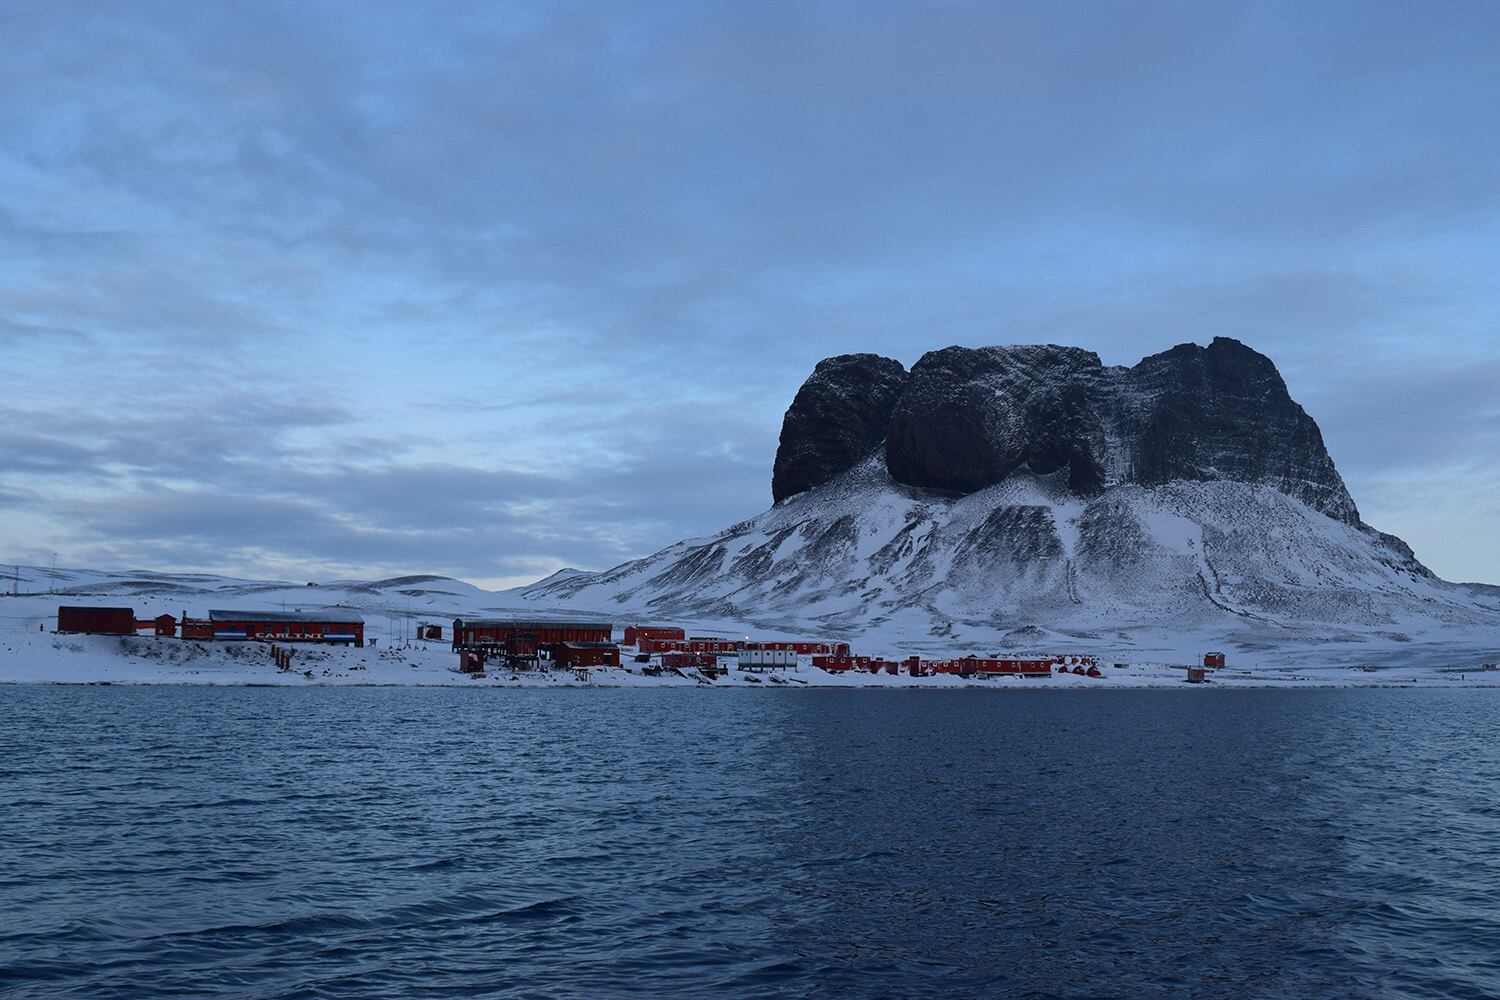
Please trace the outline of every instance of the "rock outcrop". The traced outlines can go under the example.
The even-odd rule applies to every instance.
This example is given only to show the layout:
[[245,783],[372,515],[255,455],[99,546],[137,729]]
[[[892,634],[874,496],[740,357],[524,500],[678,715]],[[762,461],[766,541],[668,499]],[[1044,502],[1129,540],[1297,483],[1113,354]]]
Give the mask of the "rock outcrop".
[[1069,487],[1082,495],[1096,494],[1106,483],[1105,411],[1110,407],[1104,370],[1096,353],[1080,349],[1052,346],[950,348],[925,354],[913,368],[905,390],[894,410],[887,432],[885,458],[892,477],[900,483],[966,494],[997,484],[1022,468],[1039,475],[1066,471]]
[[945,349],[925,354],[907,375],[897,362],[869,355],[842,356],[820,363],[786,414],[773,484],[777,501],[821,484],[861,461],[884,441],[884,463],[896,483],[965,495],[1003,482],[1016,473],[1061,477],[1071,492],[1086,499],[1123,483],[1154,486],[1180,481],[1230,481],[1269,486],[1347,524],[1359,524],[1359,513],[1325,448],[1318,426],[1290,396],[1272,361],[1235,340],[1217,337],[1208,347],[1183,344],[1129,367],[1105,367],[1093,351],[1050,345]]
[[1120,418],[1131,457],[1128,481],[1154,486],[1177,480],[1204,481],[1223,480],[1269,485],[1344,523],[1359,524],[1359,511],[1328,454],[1317,424],[1289,395],[1282,377],[1269,359],[1235,340],[1216,337],[1206,349],[1189,343],[1147,358],[1129,370],[1121,383]]
[[907,372],[900,362],[872,354],[848,354],[822,360],[798,392],[785,415],[773,472],[772,491],[775,502],[821,485],[867,457],[884,440],[891,413],[905,383]]

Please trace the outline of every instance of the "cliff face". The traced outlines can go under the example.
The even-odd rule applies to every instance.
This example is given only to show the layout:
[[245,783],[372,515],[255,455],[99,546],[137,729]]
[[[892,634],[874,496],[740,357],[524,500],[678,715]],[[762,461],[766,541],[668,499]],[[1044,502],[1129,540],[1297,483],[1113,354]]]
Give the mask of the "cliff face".
[[1359,511],[1327,452],[1318,425],[1288,393],[1284,382],[1270,359],[1233,340],[1217,337],[1206,349],[1187,344],[1145,359],[1129,371],[1129,397],[1150,401],[1134,437],[1136,451],[1130,481],[1152,486],[1176,480],[1225,480],[1269,485],[1344,523],[1359,524]]
[[872,354],[852,354],[833,357],[820,362],[797,394],[785,416],[773,472],[772,491],[775,501],[822,485],[868,456],[884,439],[891,412],[906,381],[906,371],[899,362]]
[[1359,524],[1359,512],[1326,451],[1317,425],[1292,398],[1271,360],[1236,341],[1217,337],[1207,348],[1185,343],[1130,367],[1104,367],[1094,352],[1051,345],[945,349],[925,354],[906,376],[898,362],[869,355],[842,356],[821,363],[787,410],[772,489],[778,500],[821,484],[860,461],[883,441],[884,465],[897,483],[964,495],[995,485],[1020,472],[1059,477],[1073,494],[1089,499],[1118,484],[1163,485],[1176,481],[1227,481],[1269,486],[1347,524]]
[[1096,493],[1107,483],[1104,411],[1110,406],[1104,372],[1097,355],[1081,349],[1051,346],[950,348],[926,354],[913,368],[907,390],[898,402],[888,428],[884,458],[893,478],[901,483],[967,494],[1000,482],[1022,468],[1039,475],[1066,472],[1070,489],[1084,496]]

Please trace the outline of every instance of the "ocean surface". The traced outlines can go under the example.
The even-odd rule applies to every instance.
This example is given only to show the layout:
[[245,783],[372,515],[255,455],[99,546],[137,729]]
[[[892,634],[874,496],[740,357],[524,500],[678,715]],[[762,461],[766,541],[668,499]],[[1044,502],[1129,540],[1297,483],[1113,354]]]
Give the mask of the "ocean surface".
[[0,995],[7,997],[969,997],[1475,997],[1500,995],[1500,692],[1383,690],[1050,692],[324,689],[57,687],[0,686]]

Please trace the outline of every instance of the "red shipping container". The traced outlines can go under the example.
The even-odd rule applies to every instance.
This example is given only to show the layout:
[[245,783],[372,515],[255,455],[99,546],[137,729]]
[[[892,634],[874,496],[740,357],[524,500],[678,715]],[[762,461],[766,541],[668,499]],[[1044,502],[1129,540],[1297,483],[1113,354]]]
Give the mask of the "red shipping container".
[[136,617],[132,608],[116,608],[59,606],[57,616],[57,632],[70,633],[134,635],[136,631]]

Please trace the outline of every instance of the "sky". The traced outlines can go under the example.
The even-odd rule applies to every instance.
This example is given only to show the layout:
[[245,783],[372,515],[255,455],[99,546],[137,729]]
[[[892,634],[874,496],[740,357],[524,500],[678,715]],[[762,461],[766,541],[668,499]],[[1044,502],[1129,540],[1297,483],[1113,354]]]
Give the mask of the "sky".
[[434,571],[497,587],[529,582],[564,566],[603,568],[763,511],[783,411],[817,360],[867,350],[910,363],[943,346],[1049,342],[1084,346],[1122,365],[1181,343],[1231,335],[1272,357],[1322,433],[1367,522],[1404,537],[1439,575],[1500,583],[1500,4],[1489,2],[826,2],[542,3],[7,0],[0,20],[0,560],[109,569],[192,570],[312,581]]

